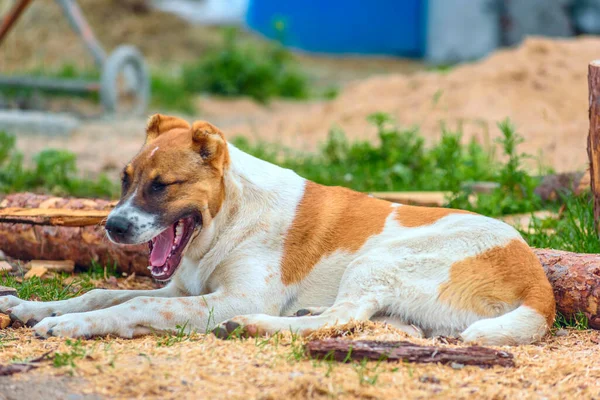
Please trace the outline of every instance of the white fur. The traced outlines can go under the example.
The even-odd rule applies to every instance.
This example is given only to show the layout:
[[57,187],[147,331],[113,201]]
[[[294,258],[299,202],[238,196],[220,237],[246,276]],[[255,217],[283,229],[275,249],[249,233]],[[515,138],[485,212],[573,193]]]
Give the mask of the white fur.
[[[39,335],[78,336],[113,334],[127,337],[152,331],[174,330],[177,324],[201,331],[213,328],[222,321],[230,320],[269,333],[287,329],[304,332],[324,326],[356,319],[387,319],[415,335],[461,335],[466,340],[499,344],[526,343],[538,338],[546,331],[544,318],[530,308],[507,305],[498,311],[498,318],[485,319],[471,312],[455,309],[438,300],[438,287],[449,280],[450,267],[453,263],[521,238],[513,228],[494,219],[468,214],[451,214],[430,225],[413,228],[402,227],[392,214],[400,205],[390,204],[390,214],[381,233],[370,237],[357,252],[339,250],[319,260],[310,273],[300,282],[287,286],[282,283],[281,264],[285,236],[293,222],[307,182],[294,173],[257,159],[229,145],[231,165],[225,172],[225,199],[218,214],[189,243],[181,263],[170,284],[160,291],[95,291],[75,299],[48,303],[28,302],[9,297],[0,299],[0,311],[10,310],[19,319],[44,319],[35,328]],[[136,240],[147,241],[160,232],[155,217],[138,209],[128,200],[114,210],[110,215],[125,215],[136,224]],[[297,309],[309,308],[319,314],[289,318]],[[49,317],[52,312],[60,316]]]

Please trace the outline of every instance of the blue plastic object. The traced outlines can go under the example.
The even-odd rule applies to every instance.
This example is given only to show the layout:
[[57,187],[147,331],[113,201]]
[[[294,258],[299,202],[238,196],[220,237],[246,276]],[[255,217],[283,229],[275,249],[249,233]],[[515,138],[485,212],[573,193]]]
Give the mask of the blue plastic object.
[[[353,0],[250,0],[246,20],[250,28],[271,39],[281,39],[286,46],[312,52],[321,53],[387,55],[420,57],[425,55],[427,0],[377,0],[373,1]],[[275,27],[283,25],[284,29],[282,35]]]

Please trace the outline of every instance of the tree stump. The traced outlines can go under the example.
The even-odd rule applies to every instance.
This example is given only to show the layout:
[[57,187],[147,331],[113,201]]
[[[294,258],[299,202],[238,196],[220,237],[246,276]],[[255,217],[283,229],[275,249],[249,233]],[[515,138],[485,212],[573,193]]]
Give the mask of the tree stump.
[[590,168],[591,188],[594,198],[594,217],[597,231],[600,236],[600,60],[595,60],[590,63],[588,69],[589,103],[589,128],[587,148]]

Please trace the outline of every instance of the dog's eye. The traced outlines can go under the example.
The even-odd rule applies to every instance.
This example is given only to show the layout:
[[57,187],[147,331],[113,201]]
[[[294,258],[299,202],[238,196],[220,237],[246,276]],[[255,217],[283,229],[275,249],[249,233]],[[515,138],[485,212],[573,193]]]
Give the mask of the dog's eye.
[[156,181],[156,180],[152,182],[151,186],[151,190],[156,193],[161,192],[167,187],[167,185],[159,181]]

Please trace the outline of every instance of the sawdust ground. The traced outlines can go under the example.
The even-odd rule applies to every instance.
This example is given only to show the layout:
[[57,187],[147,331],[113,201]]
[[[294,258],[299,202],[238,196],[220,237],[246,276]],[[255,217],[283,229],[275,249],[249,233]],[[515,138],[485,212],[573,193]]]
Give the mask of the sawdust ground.
[[[548,337],[538,344],[503,348],[515,355],[517,367],[484,369],[476,367],[453,368],[449,366],[369,362],[365,365],[319,362],[301,357],[301,341],[285,335],[269,340],[252,339],[221,341],[210,335],[193,335],[169,346],[164,346],[164,339],[152,336],[128,340],[110,338],[85,341],[86,359],[75,361],[76,367],[53,368],[48,360],[38,369],[13,377],[15,381],[47,380],[51,377],[73,377],[68,388],[75,393],[96,394],[105,398],[149,398],[164,399],[187,398],[279,399],[332,398],[545,398],[552,399],[575,398],[596,398],[600,397],[599,331],[569,331],[566,336]],[[4,338],[0,358],[1,363],[35,357],[49,350],[64,352],[70,351],[64,340],[53,338],[43,341],[34,338],[30,330],[24,328],[13,332],[10,339]],[[384,325],[367,323],[344,326],[352,332],[346,338],[393,340],[405,339],[404,334]],[[447,346],[432,340],[410,339],[419,343]],[[332,335],[330,329],[320,336]]]

